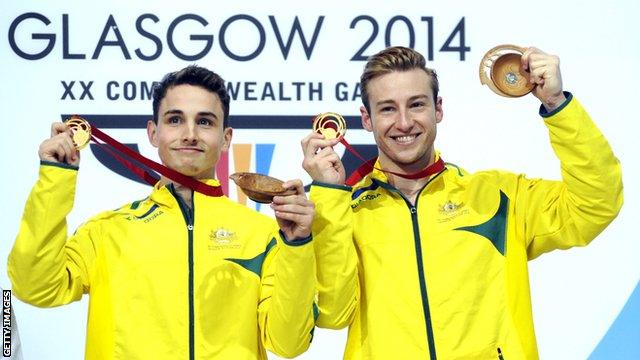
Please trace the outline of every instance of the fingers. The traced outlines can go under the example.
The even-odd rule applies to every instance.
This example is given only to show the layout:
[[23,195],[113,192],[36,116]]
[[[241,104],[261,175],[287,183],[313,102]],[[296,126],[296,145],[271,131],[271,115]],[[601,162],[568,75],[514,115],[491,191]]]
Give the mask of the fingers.
[[546,84],[549,80],[553,80],[554,83],[560,81],[559,57],[555,55],[550,55],[535,49],[538,51],[531,52],[528,56],[528,64],[530,75],[530,82],[540,85]]
[[79,165],[79,154],[73,143],[72,134],[68,127],[63,123],[58,122],[51,125],[51,137],[42,142],[38,151],[41,160],[53,162],[62,162],[73,165]]
[[288,220],[300,225],[310,225],[313,218],[314,213],[314,209],[313,204],[309,201],[310,206],[297,204],[285,204],[277,205],[274,203],[270,204],[275,213],[276,218],[283,220]]
[[[325,148],[320,151],[312,160],[317,170],[324,174],[330,174],[330,177],[334,177],[337,173],[338,174],[344,173],[344,168],[341,160],[337,153],[336,153],[330,148]],[[326,181],[327,176],[324,176]],[[304,162],[303,165],[304,168]]]
[[530,73],[530,82],[533,83],[540,85],[543,85],[547,74],[549,70],[547,66],[541,66],[543,67],[538,67],[532,68],[531,72]]
[[273,204],[275,205],[296,204],[305,206],[309,206],[313,207],[313,205],[307,198],[302,181],[299,179],[285,181],[282,186],[286,189],[295,189],[296,193],[292,195],[278,196],[274,196],[273,200]]
[[305,170],[311,177],[315,181],[338,184],[344,183],[344,167],[339,157],[332,147],[338,143],[339,139],[333,139],[327,140],[322,135],[315,133],[311,133],[301,141],[304,157],[302,165]]
[[315,161],[324,162],[328,162],[332,163],[335,162],[340,161],[340,158],[336,152],[330,147],[326,147],[322,149],[321,149],[317,152],[313,158]]
[[531,57],[536,54],[540,54],[547,55],[539,49],[535,47],[527,47],[529,48],[525,48],[525,50],[521,58],[521,65],[524,71],[529,71],[531,67]]
[[532,71],[536,69],[536,68],[553,66],[551,67],[559,67],[559,57],[555,55],[551,55],[544,52],[537,48],[533,47],[528,47],[524,52],[521,58],[521,64],[522,68],[526,71]]
[[296,189],[296,194],[284,196],[274,196],[271,207],[278,212],[302,214],[312,214],[314,211],[314,205],[311,201],[307,199],[302,181],[298,179],[284,182],[282,187],[289,189]]
[[529,72],[530,76],[529,82],[538,85],[531,93],[540,100],[548,110],[554,109],[566,100],[562,91],[563,89],[562,78],[560,68],[560,61],[559,56],[548,54],[534,47],[529,47],[524,51],[521,61],[521,65],[524,70]]
[[305,158],[311,157],[317,153],[319,149],[328,147],[332,147],[339,143],[339,139],[325,139],[324,136],[315,132],[312,132],[302,140],[301,143],[302,148]]
[[64,161],[69,164],[73,163],[76,159],[75,157],[76,153],[76,149],[74,144],[72,140],[65,134],[61,134],[62,139],[59,143],[59,149],[58,153],[60,159],[60,155],[64,156]]
[[68,132],[71,136],[73,135],[70,128],[65,124],[61,122],[53,122],[51,126],[51,137],[53,137],[59,134],[64,132]]
[[521,58],[521,67],[523,70],[528,72],[529,70],[529,59],[531,51],[529,50],[532,48],[526,48],[526,49],[522,55]]
[[306,197],[301,180],[285,181],[284,186],[296,188],[297,194],[285,196],[275,196],[270,206],[274,211],[276,219],[286,237],[289,239],[306,238],[311,232],[311,226],[315,212],[314,204]]
[[282,187],[286,189],[294,189],[296,190],[296,194],[305,194],[304,187],[302,181],[298,179],[294,180],[290,180],[283,183]]

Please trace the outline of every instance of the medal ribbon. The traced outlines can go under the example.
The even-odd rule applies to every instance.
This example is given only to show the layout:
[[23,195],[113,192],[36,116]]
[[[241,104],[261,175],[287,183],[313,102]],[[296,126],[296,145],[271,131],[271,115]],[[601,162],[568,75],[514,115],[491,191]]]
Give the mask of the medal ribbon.
[[394,175],[408,179],[415,179],[424,178],[440,172],[445,169],[444,161],[441,157],[433,163],[429,165],[425,168],[415,173],[405,174],[379,168],[374,166],[377,160],[377,156],[369,160],[364,159],[357,151],[357,150],[350,145],[344,137],[342,137],[339,142],[344,145],[346,149],[363,162],[349,177],[344,183],[352,187],[354,185],[374,169],[376,169],[385,173]]
[[441,157],[433,163],[422,170],[415,173],[407,174],[400,173],[375,167],[377,158],[367,160],[362,157],[353,146],[350,145],[344,136],[346,129],[346,123],[343,117],[337,113],[330,112],[317,115],[313,120],[313,130],[329,139],[339,137],[340,143],[344,145],[347,150],[363,162],[349,177],[345,182],[347,185],[352,186],[373,170],[374,168],[385,173],[394,175],[408,179],[416,179],[428,177],[444,170],[444,162]]
[[[139,177],[151,186],[155,185],[159,179],[145,170],[139,167],[116,153],[116,151],[142,164],[164,176],[189,188],[204,195],[217,197],[224,195],[221,186],[215,186],[209,185],[191,177],[183,174],[145,157],[119,142],[102,131],[95,126],[91,126],[90,138],[94,142],[101,148],[107,151],[117,160]],[[71,118],[81,118],[75,115]],[[104,142],[103,144],[99,140]]]

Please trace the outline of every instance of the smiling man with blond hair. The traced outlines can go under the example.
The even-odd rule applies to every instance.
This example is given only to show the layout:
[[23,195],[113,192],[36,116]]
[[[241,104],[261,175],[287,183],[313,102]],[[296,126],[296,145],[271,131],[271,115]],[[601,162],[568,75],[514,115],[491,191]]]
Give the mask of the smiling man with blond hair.
[[312,178],[311,198],[317,206],[313,229],[318,271],[319,311],[318,326],[329,328],[350,327],[344,359],[537,359],[538,355],[532,317],[527,261],[549,251],[587,245],[616,217],[622,204],[621,167],[606,140],[574,95],[563,91],[558,57],[528,47],[522,57],[522,66],[536,86],[532,94],[542,102],[539,113],[548,129],[551,144],[560,162],[562,180],[530,179],[521,174],[495,170],[470,173],[445,161],[434,145],[438,126],[443,120],[443,104],[435,71],[426,67],[423,56],[409,48],[391,47],[369,58],[361,78],[362,98],[361,116],[363,127],[373,133],[379,156],[372,167],[368,162],[357,173],[364,176],[345,185],[345,172],[339,157],[331,147],[339,143],[312,132],[302,142],[305,169]]

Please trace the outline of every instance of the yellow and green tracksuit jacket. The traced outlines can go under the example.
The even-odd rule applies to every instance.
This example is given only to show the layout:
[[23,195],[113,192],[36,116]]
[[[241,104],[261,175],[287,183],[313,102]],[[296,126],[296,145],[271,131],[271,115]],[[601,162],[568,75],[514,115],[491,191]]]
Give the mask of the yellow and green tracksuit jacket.
[[413,205],[388,182],[385,173],[375,170],[353,187],[314,184],[310,196],[317,206],[313,232],[317,260],[320,314],[317,323],[319,327],[340,328],[350,325],[344,359],[537,359],[538,355],[532,317],[527,261],[552,250],[586,245],[615,218],[622,204],[621,168],[608,143],[576,99],[568,93],[568,101],[552,113],[541,112],[549,131],[552,146],[561,164],[562,181],[541,180],[501,171],[484,171],[472,174],[450,164],[441,172],[430,177]]
[[[284,357],[297,356],[308,348],[314,325],[315,259],[311,237],[294,242],[286,242],[275,221],[225,197],[210,197],[195,192],[191,211],[176,194],[172,184],[164,186],[156,185],[148,198],[96,216],[78,228],[74,235],[68,239],[66,217],[72,208],[78,170],[58,164],[42,163],[39,178],[27,201],[19,233],[8,260],[8,270],[14,293],[19,299],[39,307],[51,307],[70,303],[89,293],[89,307],[85,358],[91,359],[266,359],[265,348]],[[208,184],[217,185],[217,180],[209,180]]]

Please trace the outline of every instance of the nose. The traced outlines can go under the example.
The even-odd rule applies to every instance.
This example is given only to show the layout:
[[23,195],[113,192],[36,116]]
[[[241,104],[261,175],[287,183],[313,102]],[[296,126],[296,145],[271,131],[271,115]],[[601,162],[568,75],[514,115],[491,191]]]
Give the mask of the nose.
[[195,144],[197,141],[197,130],[194,122],[186,122],[184,128],[183,126],[182,138],[182,142],[184,143],[191,144]]
[[395,124],[396,128],[401,131],[405,132],[411,130],[412,126],[413,126],[413,122],[410,117],[410,116],[406,110],[407,109],[401,109],[398,113],[398,118]]

